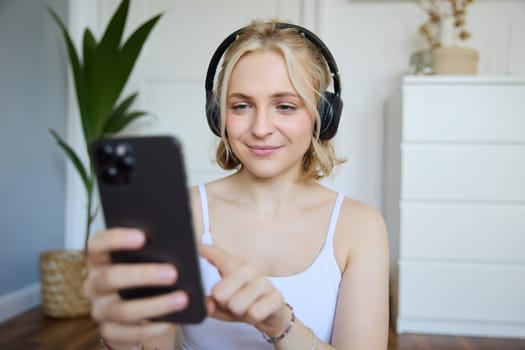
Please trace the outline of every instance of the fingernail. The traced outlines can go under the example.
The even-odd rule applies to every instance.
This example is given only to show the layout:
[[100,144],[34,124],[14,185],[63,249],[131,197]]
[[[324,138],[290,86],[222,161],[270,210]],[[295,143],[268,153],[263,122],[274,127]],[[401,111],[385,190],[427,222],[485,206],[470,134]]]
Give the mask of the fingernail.
[[142,232],[137,230],[130,230],[127,235],[127,239],[129,243],[135,244],[142,243],[144,239],[144,236]]
[[187,301],[186,295],[178,293],[173,295],[170,298],[170,303],[173,308],[178,309],[186,305]]
[[160,277],[162,281],[172,281],[175,277],[176,273],[173,267],[165,267],[160,270]]

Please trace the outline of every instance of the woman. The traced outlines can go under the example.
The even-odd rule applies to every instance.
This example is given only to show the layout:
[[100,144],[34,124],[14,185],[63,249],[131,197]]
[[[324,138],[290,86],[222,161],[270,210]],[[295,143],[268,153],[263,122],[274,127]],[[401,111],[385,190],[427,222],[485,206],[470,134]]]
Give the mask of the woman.
[[128,349],[143,343],[146,349],[254,349],[353,349],[386,350],[388,331],[388,244],[383,220],[376,211],[364,204],[335,192],[319,184],[319,180],[330,175],[338,163],[330,139],[335,133],[337,122],[338,97],[326,92],[332,78],[330,70],[335,65],[323,44],[304,28],[274,22],[266,23],[256,21],[231,36],[215,90],[207,96],[208,119],[213,132],[221,136],[216,160],[223,169],[237,169],[234,174],[190,190],[195,228],[201,256],[206,260],[201,262],[203,281],[208,297],[208,318],[199,325],[178,325],[145,321],[152,317],[183,309],[189,301],[183,292],[143,300],[123,301],[117,296],[118,289],[136,286],[172,284],[176,279],[176,268],[160,264],[125,266],[111,266],[109,254],[112,250],[135,249],[144,244],[144,234],[130,229],[111,229],[95,235],[90,242],[89,257],[90,273],[85,285],[85,293],[93,302],[92,316],[98,323],[107,348]]

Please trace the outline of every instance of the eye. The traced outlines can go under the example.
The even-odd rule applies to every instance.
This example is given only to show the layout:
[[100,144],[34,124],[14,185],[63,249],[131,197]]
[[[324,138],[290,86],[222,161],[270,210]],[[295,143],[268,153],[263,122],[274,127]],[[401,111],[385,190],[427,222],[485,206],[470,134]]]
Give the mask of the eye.
[[296,107],[294,105],[290,104],[278,104],[276,107],[279,111],[284,112],[292,112],[296,110]]
[[245,103],[235,103],[230,107],[233,111],[237,111],[240,112],[249,110],[251,107],[249,104]]

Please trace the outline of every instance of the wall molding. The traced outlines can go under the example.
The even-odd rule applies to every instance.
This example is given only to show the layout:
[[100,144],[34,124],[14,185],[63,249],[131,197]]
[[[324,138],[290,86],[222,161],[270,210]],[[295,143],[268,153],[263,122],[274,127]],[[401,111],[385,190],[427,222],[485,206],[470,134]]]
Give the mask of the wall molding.
[[0,297],[0,323],[5,321],[31,308],[40,304],[40,283],[35,283],[7,294]]

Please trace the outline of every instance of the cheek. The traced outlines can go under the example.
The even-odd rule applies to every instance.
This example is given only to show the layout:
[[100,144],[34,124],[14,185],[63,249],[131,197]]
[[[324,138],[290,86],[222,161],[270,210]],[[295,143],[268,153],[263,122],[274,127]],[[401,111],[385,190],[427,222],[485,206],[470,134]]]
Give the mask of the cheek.
[[232,116],[228,114],[227,114],[225,122],[225,127],[227,135],[231,137],[232,136],[238,133],[239,127],[239,125],[238,120],[237,120]]
[[307,116],[307,121],[301,124],[300,130],[298,130],[298,135],[299,133],[305,148],[305,150],[309,148],[313,138],[314,132],[314,119],[309,116]]
[[309,140],[312,136],[314,131],[314,122],[312,118],[308,115],[304,115],[297,119],[291,120],[283,123],[283,128],[285,128],[289,134],[293,134],[297,138],[305,138]]

